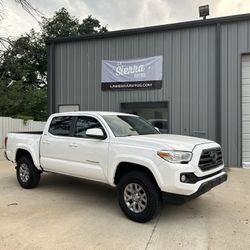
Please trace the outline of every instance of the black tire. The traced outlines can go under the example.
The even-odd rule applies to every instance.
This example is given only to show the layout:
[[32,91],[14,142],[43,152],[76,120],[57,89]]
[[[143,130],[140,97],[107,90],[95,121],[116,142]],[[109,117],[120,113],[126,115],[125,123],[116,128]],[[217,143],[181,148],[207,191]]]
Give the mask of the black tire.
[[26,189],[30,189],[35,187],[39,184],[40,178],[40,171],[35,167],[33,162],[31,158],[28,156],[24,156],[19,159],[17,163],[16,173],[18,182],[19,182],[20,186]]
[[[160,208],[161,204],[161,198],[160,191],[157,185],[153,179],[148,175],[142,172],[138,171],[133,171],[124,175],[119,182],[118,187],[118,196],[119,204],[124,214],[130,219],[134,221],[143,223],[148,221],[152,219],[158,212]],[[131,196],[126,194],[131,191],[129,190],[133,190],[133,185],[135,189],[140,190],[139,186],[143,189],[139,193],[139,195],[137,191],[137,196],[135,198],[136,192],[134,194],[134,199],[133,199],[129,197],[126,204],[125,197]],[[131,210],[143,210],[141,211],[133,211]],[[144,195],[144,201],[141,199]],[[145,200],[145,194],[146,196],[146,203]],[[128,206],[134,206],[129,208]],[[135,199],[140,199],[136,201]],[[143,207],[138,207],[141,206]],[[144,205],[144,210],[143,208]]]

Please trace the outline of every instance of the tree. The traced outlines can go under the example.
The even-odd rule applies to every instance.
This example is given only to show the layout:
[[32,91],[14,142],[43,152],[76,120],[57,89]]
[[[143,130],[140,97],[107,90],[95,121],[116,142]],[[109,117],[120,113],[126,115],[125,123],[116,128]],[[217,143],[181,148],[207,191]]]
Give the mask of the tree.
[[52,18],[45,18],[44,16],[41,25],[41,33],[36,32],[32,29],[29,33],[26,33],[15,40],[11,40],[11,45],[3,52],[0,60],[1,64],[0,69],[0,79],[5,80],[9,83],[13,81],[21,81],[25,84],[31,84],[35,87],[44,88],[47,84],[47,68],[46,47],[44,40],[48,38],[63,37],[93,33],[106,32],[107,28],[100,25],[100,22],[96,19],[89,15],[86,19],[83,19],[81,24],[79,24],[79,20],[69,14],[65,8],[58,10]]
[[90,15],[79,23],[78,19],[70,15],[66,9],[62,8],[51,18],[47,18],[43,17],[41,24],[41,32],[36,32],[32,29],[29,33],[24,34],[15,40],[11,40],[11,44],[8,48],[4,50],[0,59],[0,115],[18,117],[16,116],[31,117],[36,120],[43,120],[46,118],[47,104],[47,68],[46,47],[44,40],[48,38],[64,37],[78,35],[103,32],[107,32],[106,26],[101,26],[99,21]]
[[42,32],[42,36],[44,39],[49,38],[64,37],[82,35],[86,34],[101,33],[106,32],[108,31],[106,26],[101,26],[100,21],[97,19],[92,17],[91,15],[87,16],[87,18],[83,19],[81,23],[79,23],[79,20],[73,16],[71,16],[65,8],[61,8],[59,11],[55,12],[55,13],[54,17],[50,18],[45,18],[44,16],[42,22],[41,26]]
[[0,73],[0,79],[5,80],[9,83],[15,81],[21,81],[25,84],[30,84],[35,87],[39,87],[41,88],[46,86],[46,69],[46,50],[45,45],[42,40],[39,33],[32,30],[30,32],[23,35],[17,39],[12,41],[10,46],[3,52],[1,60]]
[[79,24],[78,30],[78,34],[86,34],[101,33],[106,32],[108,31],[106,26],[101,26],[99,20],[98,20],[94,18],[93,19],[91,15],[90,14],[87,18],[83,19],[81,24]]
[[42,31],[42,36],[44,39],[49,38],[63,37],[74,36],[78,34],[78,30],[79,22],[75,17],[71,16],[65,8],[61,8],[59,11],[55,12],[55,15],[51,18],[42,17],[41,29]]
[[34,88],[30,85],[24,85],[22,82],[18,81],[14,83],[7,85],[5,81],[0,81],[0,116],[9,116],[17,118],[27,119],[42,120],[46,120],[47,116],[47,90],[45,89]]

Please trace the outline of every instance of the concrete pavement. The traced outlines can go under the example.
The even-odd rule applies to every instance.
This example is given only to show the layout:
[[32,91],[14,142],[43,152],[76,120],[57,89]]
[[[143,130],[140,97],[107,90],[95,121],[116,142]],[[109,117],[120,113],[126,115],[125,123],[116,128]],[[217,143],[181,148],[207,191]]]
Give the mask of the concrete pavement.
[[53,174],[42,174],[41,183],[37,188],[30,190],[22,189],[17,183],[13,165],[0,157],[0,249],[137,249],[233,249],[250,249],[250,169],[230,169],[228,181],[193,201],[181,206],[164,205],[160,215],[149,223],[141,224],[133,222],[125,218],[118,206],[115,189],[105,185],[70,177]]

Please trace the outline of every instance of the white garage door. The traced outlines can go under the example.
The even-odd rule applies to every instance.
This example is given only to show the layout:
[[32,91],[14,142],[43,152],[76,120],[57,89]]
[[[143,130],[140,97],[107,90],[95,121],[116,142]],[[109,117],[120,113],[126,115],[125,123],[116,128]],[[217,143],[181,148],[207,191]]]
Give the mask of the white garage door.
[[250,167],[250,55],[247,55],[242,57],[242,157],[243,167]]

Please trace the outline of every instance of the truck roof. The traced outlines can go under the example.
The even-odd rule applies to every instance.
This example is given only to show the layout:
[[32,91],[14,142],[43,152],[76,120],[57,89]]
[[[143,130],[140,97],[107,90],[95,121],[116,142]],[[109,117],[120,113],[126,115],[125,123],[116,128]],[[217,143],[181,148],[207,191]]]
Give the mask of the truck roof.
[[77,115],[92,114],[104,116],[109,115],[127,115],[134,116],[136,115],[126,113],[118,112],[102,111],[76,111],[72,112],[68,112],[54,113],[53,115],[57,116],[58,115]]

